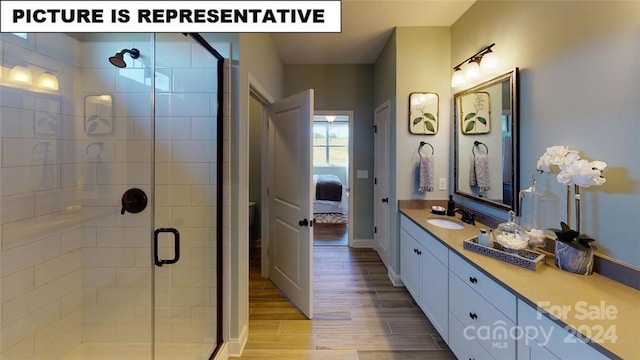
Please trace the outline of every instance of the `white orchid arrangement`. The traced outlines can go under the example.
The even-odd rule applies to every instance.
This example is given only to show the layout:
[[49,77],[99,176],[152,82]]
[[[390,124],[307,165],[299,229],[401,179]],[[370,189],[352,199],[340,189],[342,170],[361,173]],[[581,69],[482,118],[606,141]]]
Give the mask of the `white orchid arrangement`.
[[537,170],[541,172],[551,172],[553,166],[558,166],[559,172],[556,177],[557,181],[563,185],[576,185],[582,187],[599,186],[604,184],[607,180],[602,176],[602,172],[607,166],[606,162],[599,161],[590,161],[581,159],[577,151],[571,150],[564,146],[552,146],[546,148],[546,152],[540,157],[537,163]]
[[607,181],[602,175],[602,171],[607,167],[607,163],[600,161],[590,161],[581,159],[577,151],[571,150],[565,146],[552,146],[546,148],[546,152],[539,158],[536,167],[539,172],[551,172],[553,167],[557,167],[559,171],[556,178],[559,183],[567,186],[567,222],[570,216],[570,205],[569,198],[570,186],[574,185],[575,204],[576,216],[576,230],[572,230],[565,222],[561,222],[561,229],[551,229],[556,235],[558,240],[580,250],[584,250],[596,247],[591,243],[595,240],[580,235],[580,196],[579,187],[601,186]]

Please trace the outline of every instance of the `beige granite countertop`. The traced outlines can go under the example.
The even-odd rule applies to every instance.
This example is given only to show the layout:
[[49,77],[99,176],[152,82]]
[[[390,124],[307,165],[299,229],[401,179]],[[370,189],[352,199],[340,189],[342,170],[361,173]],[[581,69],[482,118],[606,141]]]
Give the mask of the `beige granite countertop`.
[[[434,236],[450,249],[480,269],[518,297],[532,305],[552,312],[560,306],[571,306],[566,316],[559,319],[561,325],[569,325],[575,329],[584,328],[593,329],[597,327],[612,328],[617,336],[617,340],[599,342],[595,347],[599,347],[624,359],[640,359],[640,291],[619,283],[595,273],[589,276],[573,274],[557,269],[554,264],[552,256],[547,255],[546,264],[536,271],[528,270],[463,248],[463,241],[477,235],[479,228],[488,227],[476,222],[475,226],[463,223],[456,219],[465,229],[449,230],[429,224],[426,219],[437,218],[455,219],[444,215],[436,215],[425,209],[406,208],[401,206],[400,212]],[[603,315],[594,320],[580,320],[586,312],[582,309],[602,308],[602,306],[616,309],[617,314],[609,316]]]

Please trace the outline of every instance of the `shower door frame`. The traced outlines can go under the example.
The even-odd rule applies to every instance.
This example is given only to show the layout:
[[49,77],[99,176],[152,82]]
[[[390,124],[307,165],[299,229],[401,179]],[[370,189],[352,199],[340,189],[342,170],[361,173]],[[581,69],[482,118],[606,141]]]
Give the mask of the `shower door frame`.
[[[216,240],[215,248],[216,254],[215,260],[216,264],[216,307],[215,312],[216,330],[215,347],[209,356],[209,360],[213,360],[220,351],[224,342],[223,329],[223,310],[224,306],[223,285],[224,281],[223,270],[223,247],[223,203],[224,193],[223,189],[224,175],[224,138],[224,81],[224,64],[225,58],[198,33],[181,33],[202,47],[216,59],[216,70],[217,78],[216,89],[217,101],[216,124]],[[151,351],[152,359],[156,359],[156,320],[155,311],[156,307],[155,298],[155,272],[152,272],[152,279],[153,286],[152,305],[153,313],[151,327]],[[154,76],[152,80],[152,117],[154,124],[156,117],[156,89]],[[155,148],[156,140],[155,133],[153,137],[152,186],[155,200],[155,178],[156,174],[155,167]],[[151,249],[153,258],[157,255],[156,242],[152,241]],[[155,222],[155,214],[152,214],[154,232],[159,230]],[[157,54],[154,50],[154,61],[153,70],[156,74],[156,60]],[[157,33],[153,33],[154,48],[157,41]],[[152,262],[152,267],[158,266]]]

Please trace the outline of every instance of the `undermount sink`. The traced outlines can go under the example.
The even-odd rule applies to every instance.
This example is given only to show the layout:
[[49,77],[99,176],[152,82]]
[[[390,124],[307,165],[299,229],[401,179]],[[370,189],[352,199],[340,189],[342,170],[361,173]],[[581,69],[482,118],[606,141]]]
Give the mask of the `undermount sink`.
[[443,228],[454,230],[462,229],[465,227],[464,226],[456,222],[445,219],[435,218],[431,219],[428,219],[427,222],[435,226],[437,226]]

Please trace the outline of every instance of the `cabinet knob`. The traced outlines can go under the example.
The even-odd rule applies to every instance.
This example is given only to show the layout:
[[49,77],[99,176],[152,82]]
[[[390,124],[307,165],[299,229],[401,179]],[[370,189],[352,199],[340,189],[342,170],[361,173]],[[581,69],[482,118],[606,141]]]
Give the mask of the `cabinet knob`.
[[469,277],[469,281],[474,284],[478,283],[477,282],[477,278],[473,277]]
[[470,318],[474,320],[477,319],[477,314],[473,313],[469,313]]

